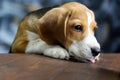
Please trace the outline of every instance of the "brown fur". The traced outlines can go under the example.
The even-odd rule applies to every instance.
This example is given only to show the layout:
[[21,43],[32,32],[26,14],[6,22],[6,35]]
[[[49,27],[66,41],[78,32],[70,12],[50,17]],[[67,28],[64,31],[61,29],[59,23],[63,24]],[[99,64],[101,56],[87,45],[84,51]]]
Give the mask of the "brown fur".
[[22,53],[24,53],[27,45],[29,41],[28,42],[27,35],[26,31],[28,30],[31,31],[35,33],[39,32],[37,31],[35,26],[38,19],[42,17],[45,13],[55,7],[49,7],[47,8],[42,9],[35,11],[34,11],[30,13],[26,16],[25,17],[21,22],[18,28],[18,30],[14,41],[11,47],[11,53],[19,53],[17,52]]
[[[28,42],[26,31],[28,30],[33,32],[40,35],[38,36],[48,44],[50,45],[54,45],[59,44],[65,47],[69,46],[72,42],[74,40],[81,40],[86,36],[87,32],[87,21],[86,23],[87,17],[85,13],[87,11],[91,12],[91,15],[92,14],[94,15],[91,11],[83,5],[79,3],[74,2],[70,2],[72,3],[65,4],[55,8],[51,8],[47,10],[43,11],[37,11],[33,12],[24,18],[24,20],[20,23],[18,31],[14,42],[12,46],[12,52],[15,53],[20,52],[24,53],[25,51],[25,49],[29,41]],[[77,32],[74,30],[74,26],[76,25],[81,25],[83,29],[83,31],[81,32]],[[92,29],[90,30],[93,30],[96,25],[96,24],[95,20],[91,25]]]

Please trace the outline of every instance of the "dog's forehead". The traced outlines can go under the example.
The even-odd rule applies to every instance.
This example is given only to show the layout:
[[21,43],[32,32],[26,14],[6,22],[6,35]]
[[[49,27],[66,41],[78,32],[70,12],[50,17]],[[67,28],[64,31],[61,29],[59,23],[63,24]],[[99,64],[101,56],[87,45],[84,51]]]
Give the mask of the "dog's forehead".
[[81,10],[75,9],[74,9],[71,16],[71,20],[76,20],[76,19],[80,21],[80,23],[84,24],[84,25],[88,24],[89,27],[91,24],[92,22],[94,27],[95,26],[97,25],[95,19],[94,13],[90,10],[88,9],[84,10],[83,8],[83,10],[79,9]]
[[71,5],[68,7],[67,8],[69,12],[70,10],[71,14],[71,18],[75,19],[79,19],[84,20],[85,18],[85,21],[88,16],[87,12],[88,13],[89,13],[92,19],[93,18],[94,20],[94,13],[89,9],[85,6],[81,4],[77,4],[79,5]]
[[[74,10],[71,15],[70,20],[71,21],[82,25],[86,26],[90,26],[91,23],[95,22],[94,16],[89,10],[87,11],[86,11],[82,10],[84,11],[78,10]],[[73,22],[73,24],[74,24],[74,23]],[[88,25],[88,24],[89,24],[90,25]]]
[[76,19],[82,19],[80,20],[87,18],[86,12],[88,12],[83,10],[77,9],[73,9],[75,10],[72,10],[71,18]]

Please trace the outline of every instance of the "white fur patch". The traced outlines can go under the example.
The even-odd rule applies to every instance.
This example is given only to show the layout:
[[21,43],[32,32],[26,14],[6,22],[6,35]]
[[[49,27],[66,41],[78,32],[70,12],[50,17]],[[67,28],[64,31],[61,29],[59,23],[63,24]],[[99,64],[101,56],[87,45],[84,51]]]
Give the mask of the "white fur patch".
[[87,11],[87,15],[88,21],[87,19],[88,23],[88,26],[89,28],[92,21],[92,17],[90,13],[88,12]]
[[74,41],[71,46],[70,45],[68,49],[69,51],[72,56],[76,56],[81,58],[90,59],[94,57],[92,56],[90,47],[85,43],[83,42],[85,41]]
[[47,49],[43,52],[44,54],[45,55],[50,56],[55,58],[66,59],[68,60],[69,59],[69,55],[67,51],[59,46],[55,46]]
[[88,23],[88,33],[85,39],[83,40],[89,47],[94,48],[95,47],[100,48],[100,46],[95,37],[92,33],[90,29],[90,25],[93,19],[91,14],[88,12],[87,13],[88,21],[87,19]]
[[51,47],[49,46],[42,40],[40,38],[37,34],[33,33],[34,32],[27,31],[27,36],[29,37],[27,37],[29,41],[28,45],[27,45],[25,53],[42,53],[45,49]]
[[90,34],[88,34],[84,40],[83,38],[83,42],[89,46],[91,48],[95,48],[95,47],[100,49],[100,45],[99,44],[94,36]]
[[34,32],[27,31],[28,38],[29,42],[26,48],[25,54],[26,53],[37,53],[42,54],[43,52],[44,55],[56,58],[65,59],[69,59],[69,55],[66,50],[61,47],[56,45],[57,46],[53,46],[49,45],[44,41],[39,38],[37,34],[33,33]]

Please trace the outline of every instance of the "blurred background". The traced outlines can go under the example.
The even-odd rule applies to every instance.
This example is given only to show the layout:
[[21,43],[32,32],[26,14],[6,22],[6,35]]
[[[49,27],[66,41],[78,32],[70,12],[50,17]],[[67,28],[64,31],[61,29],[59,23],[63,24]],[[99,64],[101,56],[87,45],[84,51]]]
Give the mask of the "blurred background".
[[96,17],[96,21],[97,21],[99,27],[96,32],[96,36],[98,41],[101,45],[102,52],[107,53],[116,53],[120,52],[120,0],[1,0],[0,3],[0,53],[8,53],[10,47],[15,37],[17,31],[18,25],[21,20],[28,12],[39,9],[45,7],[61,4],[67,2],[74,1],[81,2],[81,3],[86,5],[89,8],[94,11]]

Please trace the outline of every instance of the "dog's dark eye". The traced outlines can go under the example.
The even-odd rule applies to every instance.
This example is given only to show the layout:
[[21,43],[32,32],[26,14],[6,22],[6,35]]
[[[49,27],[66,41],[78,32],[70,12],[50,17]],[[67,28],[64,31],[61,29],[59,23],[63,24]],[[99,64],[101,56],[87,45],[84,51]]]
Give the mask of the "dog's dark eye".
[[75,27],[74,25],[74,29],[78,32],[82,31],[82,27],[80,25],[76,25]]

